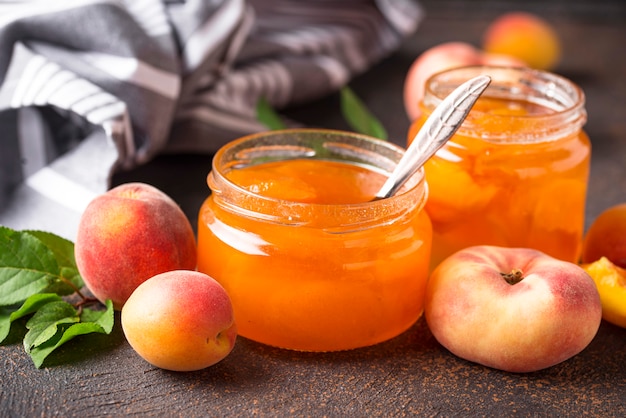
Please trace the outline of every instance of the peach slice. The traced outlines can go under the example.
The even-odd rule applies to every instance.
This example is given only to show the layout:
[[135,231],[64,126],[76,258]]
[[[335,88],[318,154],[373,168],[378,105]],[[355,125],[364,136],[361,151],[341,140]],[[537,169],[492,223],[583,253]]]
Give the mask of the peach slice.
[[602,306],[602,316],[606,321],[624,328],[626,328],[626,270],[617,266],[605,257],[601,257],[600,259],[592,263],[582,265],[583,269],[590,275],[596,284],[599,292]]
[[495,186],[481,185],[477,184],[469,173],[453,162],[436,159],[431,159],[425,164],[426,180],[429,186],[430,193],[426,209],[433,222],[448,222],[460,219],[470,212],[480,211],[487,206],[498,190]]

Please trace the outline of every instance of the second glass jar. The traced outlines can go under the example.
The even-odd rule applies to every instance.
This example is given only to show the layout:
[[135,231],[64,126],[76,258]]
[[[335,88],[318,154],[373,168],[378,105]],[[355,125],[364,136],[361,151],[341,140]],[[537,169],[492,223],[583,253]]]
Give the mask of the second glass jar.
[[409,143],[431,112],[451,90],[466,80],[481,74],[492,76],[492,82],[455,135],[424,167],[430,195],[425,209],[433,222],[433,251],[431,268],[458,249],[481,244],[535,248],[562,260],[577,262],[581,248],[590,157],[590,142],[582,128],[586,120],[583,92],[574,83],[556,74],[529,69],[501,67],[464,67],[438,73],[427,81],[424,98],[420,106],[423,115],[412,124],[408,137]]

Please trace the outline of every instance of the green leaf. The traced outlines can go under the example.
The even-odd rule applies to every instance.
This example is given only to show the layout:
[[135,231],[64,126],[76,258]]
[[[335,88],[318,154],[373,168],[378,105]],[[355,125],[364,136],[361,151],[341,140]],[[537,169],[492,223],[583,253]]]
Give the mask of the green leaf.
[[256,114],[257,120],[263,124],[271,130],[276,130],[285,129],[286,127],[281,118],[278,114],[271,106],[267,100],[263,96],[258,101],[256,107]]
[[27,230],[23,232],[34,236],[47,246],[49,250],[53,252],[60,268],[60,276],[68,280],[70,282],[60,281],[56,281],[45,291],[56,293],[63,295],[68,295],[83,287],[84,283],[79,273],[75,259],[74,246],[73,242],[52,233],[43,231]]
[[44,291],[55,293],[62,295],[69,295],[78,291],[84,287],[84,282],[77,268],[65,267],[61,267],[60,272],[59,280],[57,280]]
[[22,302],[32,295],[43,291],[51,286],[59,277],[59,267],[54,253],[41,241],[33,235],[16,231],[6,227],[0,226],[0,306],[13,305]]
[[[114,313],[112,301],[106,300],[106,311],[96,311],[88,309],[84,309],[81,319],[83,322],[73,324],[69,326],[64,325],[60,326],[55,334],[45,342],[31,349],[29,353],[36,367],[40,368],[47,356],[60,346],[78,336],[93,333],[111,334],[114,322]],[[91,321],[85,321],[88,317]]]
[[49,232],[32,230],[25,230],[21,232],[34,236],[47,246],[54,254],[60,267],[70,267],[77,268],[74,253],[74,245],[71,241]]
[[350,126],[357,132],[385,140],[388,138],[387,132],[383,126],[373,114],[369,111],[365,105],[349,87],[346,86],[341,89],[341,110],[344,117]]
[[100,333],[107,334],[99,324],[89,322],[91,323],[76,323],[66,328],[61,326],[55,335],[44,343],[31,349],[29,353],[34,364],[38,369],[42,366],[45,359],[55,350],[65,343],[78,336],[93,333]]
[[113,304],[111,300],[106,300],[105,303],[106,310],[92,310],[87,308],[83,309],[81,316],[81,322],[92,322],[100,325],[107,334],[111,332],[113,328],[114,324],[114,311]]
[[74,254],[74,244],[70,241],[49,232],[32,230],[16,231],[0,225],[0,343],[4,341],[11,332],[11,326],[14,321],[32,314],[26,323],[27,332],[23,336],[23,344],[26,352],[30,354],[37,368],[41,367],[46,357],[58,347],[77,336],[92,333],[111,334],[114,324],[114,311],[112,302],[107,299],[104,310],[83,307],[79,310],[62,298],[77,292],[82,299],[79,304],[92,303],[78,292],[85,285],[76,265]]
[[10,331],[11,323],[18,319],[34,313],[43,306],[51,302],[62,301],[61,297],[52,293],[48,293],[44,294],[35,294],[30,297],[16,310],[12,311],[7,308],[0,308],[0,344],[7,337]]
[[11,319],[12,311],[4,307],[0,307],[0,344],[4,341],[10,332],[12,320]]
[[70,295],[83,287],[84,283],[79,273],[74,257],[74,243],[51,233],[40,231],[16,231],[9,228],[0,226],[0,306],[12,305],[22,302],[32,295],[38,293],[56,293],[60,295]]
[[78,323],[80,320],[77,310],[70,304],[64,301],[56,301],[44,305],[30,318],[26,325],[29,331],[24,338],[24,347],[26,352],[30,352],[32,348],[42,344],[54,337],[57,333],[59,326],[63,324]]

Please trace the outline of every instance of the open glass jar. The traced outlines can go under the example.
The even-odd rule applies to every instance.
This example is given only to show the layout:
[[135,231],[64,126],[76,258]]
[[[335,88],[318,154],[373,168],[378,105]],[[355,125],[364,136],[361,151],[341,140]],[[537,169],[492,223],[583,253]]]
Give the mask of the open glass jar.
[[424,293],[428,272],[432,232],[430,221],[423,208],[426,200],[427,190],[422,170],[415,174],[395,197],[374,201],[370,201],[402,155],[403,149],[387,142],[348,132],[326,130],[301,129],[267,132],[244,137],[226,145],[216,153],[208,180],[211,193],[200,209],[198,229],[198,269],[212,276],[224,286],[232,299],[239,335],[256,341],[283,348],[307,351],[333,351],[367,346],[390,339],[408,329],[422,314]]
[[463,67],[435,74],[427,82],[421,107],[422,116],[412,124],[409,134],[409,142],[432,111],[450,91],[467,79],[483,74],[491,75],[492,81],[452,139],[424,166],[430,193],[426,209],[433,223],[433,267],[453,252],[472,245],[485,244],[502,246],[535,248],[555,257],[572,262],[578,262],[583,232],[585,205],[590,158],[590,141],[582,129],[586,119],[583,91],[572,82],[558,75],[531,69],[500,67]]

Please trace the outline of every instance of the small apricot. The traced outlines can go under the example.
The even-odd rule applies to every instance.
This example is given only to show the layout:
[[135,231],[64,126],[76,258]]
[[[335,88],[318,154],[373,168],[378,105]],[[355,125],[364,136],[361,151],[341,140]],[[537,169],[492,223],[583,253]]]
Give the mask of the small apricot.
[[509,12],[498,17],[488,26],[483,36],[483,48],[486,53],[504,54],[516,57],[522,60],[530,67],[542,70],[552,70],[558,63],[561,56],[561,46],[560,39],[550,23],[540,17],[530,13],[522,12]]
[[135,290],[122,308],[121,321],[123,331],[130,345],[144,360],[159,368],[175,371],[195,371],[211,366],[225,358],[232,350],[235,344],[237,331],[230,297],[221,285],[210,276],[196,271],[178,270],[159,274],[145,281]]
[[598,260],[603,256],[619,267],[626,268],[626,203],[622,203],[613,206],[605,210],[596,217],[587,231],[583,241],[582,260],[583,263],[591,263]]

